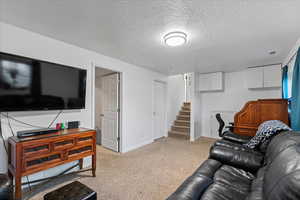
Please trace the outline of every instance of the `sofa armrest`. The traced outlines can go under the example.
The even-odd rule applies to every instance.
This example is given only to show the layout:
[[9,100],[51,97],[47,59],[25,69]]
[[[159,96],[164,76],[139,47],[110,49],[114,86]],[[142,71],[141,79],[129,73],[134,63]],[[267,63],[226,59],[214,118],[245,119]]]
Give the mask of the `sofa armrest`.
[[251,136],[241,135],[236,134],[230,131],[226,131],[223,135],[223,138],[227,140],[243,144],[243,143],[247,143],[252,137]]
[[211,178],[198,174],[194,174],[184,181],[180,187],[170,196],[165,200],[199,200],[202,194],[213,181]]
[[225,164],[240,168],[246,170],[253,172],[255,172],[261,167],[263,160],[263,155],[258,153],[254,153],[240,150],[238,148],[234,148],[234,149],[221,146],[216,146],[213,148],[211,148],[210,153],[210,158],[217,160]]

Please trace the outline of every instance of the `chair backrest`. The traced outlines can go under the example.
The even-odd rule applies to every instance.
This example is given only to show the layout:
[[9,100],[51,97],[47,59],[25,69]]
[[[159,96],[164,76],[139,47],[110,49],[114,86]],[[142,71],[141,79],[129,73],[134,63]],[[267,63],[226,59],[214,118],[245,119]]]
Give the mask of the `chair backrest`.
[[220,137],[222,137],[223,134],[222,133],[223,129],[225,125],[225,123],[221,117],[220,113],[217,113],[216,116],[216,118],[219,124],[219,127],[218,132]]

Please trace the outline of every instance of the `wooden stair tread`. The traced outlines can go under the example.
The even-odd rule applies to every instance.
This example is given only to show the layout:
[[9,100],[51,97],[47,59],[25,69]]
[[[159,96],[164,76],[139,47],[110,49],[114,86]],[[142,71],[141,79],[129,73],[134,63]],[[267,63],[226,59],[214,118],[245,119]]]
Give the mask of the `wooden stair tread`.
[[189,128],[187,129],[191,128],[186,126],[172,125],[172,126],[172,127],[179,128]]
[[185,115],[179,114],[178,116],[182,117],[186,117],[190,118],[190,115]]
[[176,122],[189,123],[191,122],[187,120],[175,120]]
[[189,134],[186,132],[173,131],[169,131],[169,134],[172,134],[183,135],[187,136]]
[[192,111],[184,110],[179,111],[185,113],[190,113]]

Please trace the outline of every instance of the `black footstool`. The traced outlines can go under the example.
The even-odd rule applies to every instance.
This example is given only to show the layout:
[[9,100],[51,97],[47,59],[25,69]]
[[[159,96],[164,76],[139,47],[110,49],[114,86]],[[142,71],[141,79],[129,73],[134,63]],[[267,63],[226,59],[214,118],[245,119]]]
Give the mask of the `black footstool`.
[[9,178],[6,174],[0,174],[0,199],[3,200],[7,200],[11,199],[12,195],[12,193],[11,182]]
[[88,187],[81,183],[77,181],[75,181],[49,193],[48,193],[44,196],[44,200],[97,200],[97,193]]

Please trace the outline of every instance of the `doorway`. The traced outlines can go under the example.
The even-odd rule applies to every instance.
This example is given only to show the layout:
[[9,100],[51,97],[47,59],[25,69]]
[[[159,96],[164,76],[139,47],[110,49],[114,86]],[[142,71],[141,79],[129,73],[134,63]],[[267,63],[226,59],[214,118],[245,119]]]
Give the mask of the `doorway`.
[[154,81],[153,84],[153,131],[154,131],[153,136],[154,140],[157,139],[168,136],[167,135],[166,120],[166,97],[167,91],[166,83],[159,81]]
[[95,113],[95,128],[97,131],[97,144],[101,145],[104,147],[117,152],[120,152],[120,92],[121,76],[119,72],[117,72],[103,68],[95,67],[95,96],[94,94],[95,102]]

